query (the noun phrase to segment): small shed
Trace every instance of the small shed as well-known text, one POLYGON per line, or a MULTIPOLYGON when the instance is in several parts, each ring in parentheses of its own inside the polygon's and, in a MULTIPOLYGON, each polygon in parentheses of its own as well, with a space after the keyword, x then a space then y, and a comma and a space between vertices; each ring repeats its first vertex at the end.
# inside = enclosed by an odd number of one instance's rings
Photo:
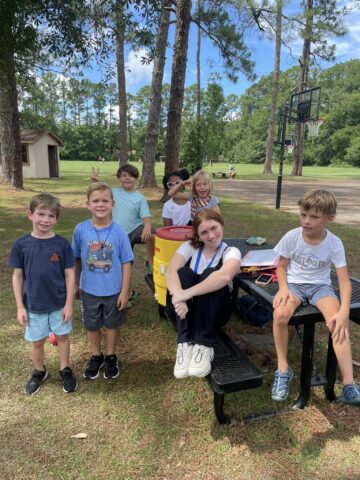
POLYGON ((22 154, 23 166, 23 177, 28 178, 59 178, 60 168, 59 147, 63 145, 63 141, 48 129, 24 129, 20 131, 21 137, 22 154))

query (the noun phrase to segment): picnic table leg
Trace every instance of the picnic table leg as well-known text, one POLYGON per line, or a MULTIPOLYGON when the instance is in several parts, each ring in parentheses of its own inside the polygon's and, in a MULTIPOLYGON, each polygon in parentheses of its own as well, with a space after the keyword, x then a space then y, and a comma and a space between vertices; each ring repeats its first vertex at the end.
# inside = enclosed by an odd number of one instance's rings
POLYGON ((336 379, 337 365, 337 361, 333 346, 332 340, 331 333, 329 333, 328 348, 327 353, 326 370, 326 374, 327 384, 324 388, 325 393, 326 397, 329 401, 333 401, 337 399, 334 392, 334 387, 336 379))
POLYGON ((310 397, 311 381, 313 365, 313 350, 314 344, 315 322, 310 320, 305 322, 304 327, 303 342, 302 359, 301 363, 300 384, 300 390, 299 395, 297 399, 292 406, 293 409, 304 409, 310 397))
POLYGON ((220 393, 214 392, 214 405, 215 415, 220 425, 229 424, 230 422, 230 418, 226 415, 225 414, 223 409, 224 403, 225 395, 220 393))

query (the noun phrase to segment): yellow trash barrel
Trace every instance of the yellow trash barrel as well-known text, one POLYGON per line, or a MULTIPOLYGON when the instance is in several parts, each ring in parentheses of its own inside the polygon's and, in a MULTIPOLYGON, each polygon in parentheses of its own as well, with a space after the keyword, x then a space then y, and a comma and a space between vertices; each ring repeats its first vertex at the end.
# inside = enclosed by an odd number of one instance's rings
POLYGON ((155 288, 155 297, 158 303, 163 306, 166 306, 166 295, 167 291, 165 274, 168 264, 178 247, 192 235, 192 226, 170 226, 157 229, 155 235, 155 251, 153 265, 153 276, 155 288))

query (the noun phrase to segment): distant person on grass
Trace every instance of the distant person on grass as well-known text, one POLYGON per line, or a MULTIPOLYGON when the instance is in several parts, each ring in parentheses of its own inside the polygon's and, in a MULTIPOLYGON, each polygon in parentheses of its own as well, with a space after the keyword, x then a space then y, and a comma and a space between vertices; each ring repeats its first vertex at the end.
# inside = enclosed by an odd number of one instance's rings
MULTIPOLYGON (((185 199, 170 198, 164 203, 162 215, 164 227, 173 226, 182 226, 191 225, 191 204, 189 200, 185 199)), ((164 191, 167 193, 169 189, 182 182, 189 179, 190 175, 186 169, 175 171, 164 175, 163 180, 164 191)), ((181 187, 180 192, 184 191, 184 186, 181 187)))
POLYGON ((26 393, 31 395, 39 392, 41 384, 47 379, 48 373, 44 364, 44 343, 50 333, 54 333, 57 340, 60 365, 60 375, 64 392, 69 393, 75 391, 77 387, 77 382, 69 365, 70 344, 68 334, 72 329, 73 300, 75 279, 74 267, 75 261, 69 242, 64 238, 54 233, 53 229, 59 218, 61 205, 59 200, 51 194, 41 193, 32 198, 29 206, 28 217, 32 224, 32 232, 15 241, 10 256, 9 265, 14 268, 13 277, 13 287, 17 308, 17 319, 20 325, 25 326, 25 339, 31 342, 31 356, 34 367, 31 377, 26 386, 26 393))
POLYGON ((320 310, 332 335, 333 345, 342 376, 343 388, 339 401, 348 404, 360 406, 360 388, 354 383, 353 375, 351 345, 349 338, 349 311, 351 296, 351 285, 347 268, 344 248, 341 240, 325 228, 333 222, 336 212, 337 203, 333 194, 325 190, 314 190, 306 193, 299 201, 301 227, 289 231, 274 248, 280 256, 277 272, 279 291, 274 297, 273 332, 278 360, 278 364, 272 389, 272 400, 281 401, 288 397, 289 384, 294 374, 287 361, 288 343, 288 323, 297 308, 302 304, 310 303, 320 310), (330 272, 331 264, 335 267, 339 285, 341 302, 340 303, 331 285, 330 272))
POLYGON ((188 179, 174 185, 168 192, 168 196, 177 200, 185 199, 191 201, 191 221, 197 213, 204 209, 210 208, 215 210, 216 212, 220 213, 220 203, 217 197, 212 195, 212 182, 208 173, 203 170, 198 170, 193 176, 192 182, 188 179), (192 192, 187 192, 183 191, 185 186, 192 186, 192 192))
POLYGON ((170 307, 175 311, 177 322, 177 352, 173 375, 177 378, 185 378, 189 376, 203 377, 209 374, 211 370, 211 362, 214 356, 214 351, 213 347, 216 329, 226 324, 229 320, 234 307, 231 297, 232 279, 239 272, 241 261, 241 253, 237 248, 229 246, 223 242, 224 224, 221 215, 212 209, 204 209, 195 216, 192 227, 193 231, 191 240, 183 243, 177 250, 169 264, 166 276, 166 281, 170 296, 170 307))
POLYGON ((84 372, 84 378, 93 380, 99 377, 100 371, 104 366, 104 379, 113 379, 119 376, 119 364, 116 352, 117 335, 119 326, 125 322, 126 318, 125 310, 128 304, 131 276, 131 263, 133 259, 133 255, 127 234, 120 226, 111 220, 111 213, 114 207, 114 202, 111 188, 106 183, 96 182, 89 185, 87 192, 87 207, 91 214, 91 218, 79 224, 75 228, 72 243, 73 250, 76 260, 76 291, 80 295, 82 318, 87 331, 92 355, 84 372), (101 341, 103 327, 105 331, 105 357, 102 352, 101 341))

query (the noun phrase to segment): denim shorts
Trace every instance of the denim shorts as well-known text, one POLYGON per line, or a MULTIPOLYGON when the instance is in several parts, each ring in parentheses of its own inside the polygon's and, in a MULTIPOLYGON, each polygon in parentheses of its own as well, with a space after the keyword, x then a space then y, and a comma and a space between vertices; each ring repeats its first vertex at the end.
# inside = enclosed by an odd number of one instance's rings
POLYGON ((31 342, 39 341, 47 337, 50 333, 54 333, 56 335, 67 335, 72 329, 72 321, 70 320, 64 324, 62 322, 62 309, 49 313, 34 313, 27 310, 28 318, 28 324, 25 329, 25 339, 31 342))
POLYGON ((126 314, 125 310, 119 310, 117 306, 117 302, 119 294, 108 296, 95 296, 80 290, 80 302, 82 318, 85 328, 89 331, 95 331, 99 330, 103 327, 110 329, 114 329, 126 322, 126 314))
POLYGON ((290 283, 288 286, 289 290, 300 299, 303 304, 307 304, 308 303, 314 306, 323 298, 328 297, 338 298, 337 297, 332 287, 333 286, 321 284, 316 285, 312 284, 299 284, 290 283))

